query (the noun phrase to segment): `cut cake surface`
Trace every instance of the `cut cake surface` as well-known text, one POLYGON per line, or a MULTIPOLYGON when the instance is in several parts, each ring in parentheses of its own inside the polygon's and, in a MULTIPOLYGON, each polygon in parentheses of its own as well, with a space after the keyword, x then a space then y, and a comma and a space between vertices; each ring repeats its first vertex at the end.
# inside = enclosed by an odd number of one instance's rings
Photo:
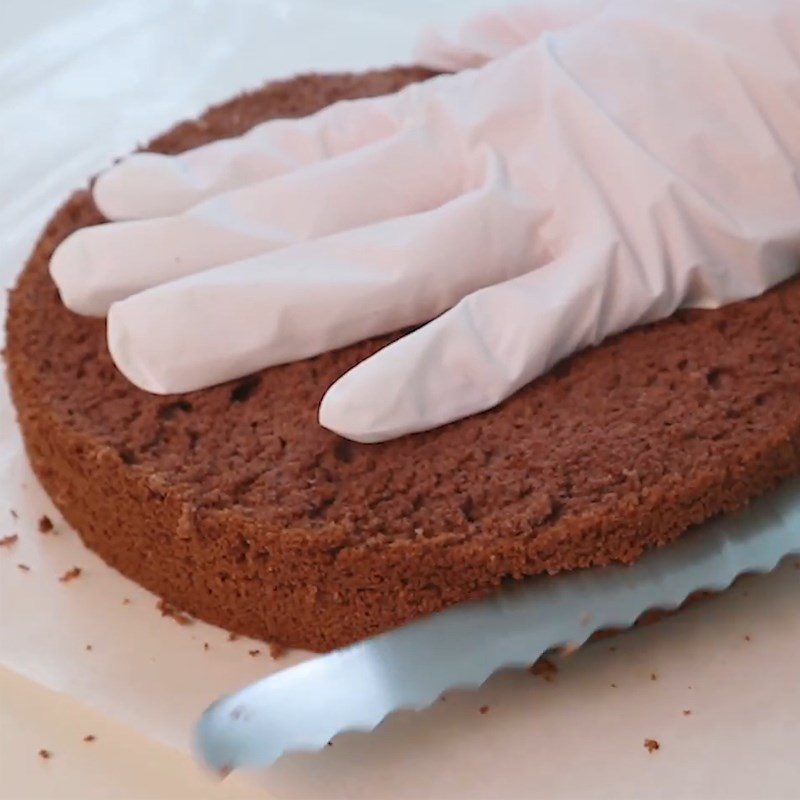
MULTIPOLYGON (((103 221, 87 191, 79 191, 52 217, 11 294, 6 357, 12 392, 32 467, 59 508, 89 546, 113 566, 179 608, 237 633, 322 651, 392 628, 416 617, 495 590, 504 579, 634 560, 647 548, 668 543, 696 523, 742 506, 800 469, 800 283, 794 280, 754 300, 713 311, 681 312, 666 321, 629 332, 565 361, 494 410, 433 431, 378 445, 360 445, 342 439, 317 425, 317 406, 326 389, 344 372, 395 337, 384 337, 198 392, 168 397, 149 395, 133 387, 116 370, 106 349, 104 321, 77 316, 64 309, 46 266, 54 247, 74 229, 103 221)), ((399 68, 359 75, 312 75, 272 84, 210 110, 197 121, 181 123, 151 144, 153 151, 174 152, 237 133, 270 118, 308 114, 335 100, 388 92, 431 74, 420 68, 399 68)))

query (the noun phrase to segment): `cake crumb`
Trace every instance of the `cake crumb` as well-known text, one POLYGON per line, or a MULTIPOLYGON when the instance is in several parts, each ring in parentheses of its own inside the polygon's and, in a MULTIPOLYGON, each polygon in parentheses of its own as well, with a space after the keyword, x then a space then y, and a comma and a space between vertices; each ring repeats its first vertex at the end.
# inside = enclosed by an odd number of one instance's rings
POLYGON ((612 645, 608 647, 609 652, 616 652, 617 648, 615 645, 612 645))
POLYGON ((618 688, 616 683, 611 683, 610 686, 612 688, 618 688))
POLYGON ((89 734, 83 737, 83 741, 89 743, 96 741, 96 736, 92 734, 89 734))
POLYGON ((92 645, 90 644, 86 644, 85 646, 85 650, 88 651, 92 651, 93 649, 92 645))
POLYGON ((45 760, 49 759, 52 757, 52 753, 48 750, 43 748, 38 751, 38 753, 39 757, 45 760))
POLYGON ((18 514, 16 510, 12 508, 10 509, 9 509, 11 517, 16 520, 17 518, 18 520, 18 514))
POLYGON ((252 649, 248 651, 248 653, 251 657, 255 657, 259 655, 260 655, 261 651, 260 649, 252 649))
POLYGON ((751 639, 750 635, 745 635, 744 638, 745 641, 750 642, 751 640, 751 639))
POLYGON ((8 535, 0 539, 0 547, 11 547, 17 542, 19 538, 17 534, 11 534, 13 535, 8 535))
POLYGON ((652 681, 656 681, 658 678, 657 674, 654 672, 653 671, 650 675, 650 680, 652 681))
POLYGON ((648 751, 650 753, 660 749, 660 743, 654 739, 646 738, 644 741, 644 746, 648 751))
POLYGON ((206 651, 210 650, 210 646, 208 642, 204 642, 203 647, 204 650, 206 651))
POLYGON ((684 709, 682 713, 683 713, 684 716, 690 716, 692 713, 691 709, 684 709))
POLYGON ((269 645, 269 654, 272 659, 276 660, 280 658, 285 654, 286 650, 283 646, 275 642, 271 642, 269 645))
POLYGON ((82 573, 81 568, 77 567, 73 567, 60 576, 59 581, 63 583, 66 583, 78 578, 82 573))
POLYGON ((240 638, 238 634, 231 632, 228 635, 228 641, 232 642, 236 641, 240 638))
POLYGON ((479 712, 480 714, 484 715, 488 713, 490 709, 489 705, 484 705, 480 707, 479 712))
POLYGON ((47 515, 43 515, 38 522, 38 529, 40 533, 45 534, 52 532, 54 528, 54 525, 52 521, 47 515))
POLYGON ((182 626, 191 625, 194 620, 189 616, 181 611, 171 604, 166 601, 162 598, 157 602, 156 607, 161 613, 161 617, 169 617, 182 626))
POLYGON ((332 741, 328 741, 327 744, 328 747, 332 747, 333 746, 333 742, 332 741))
POLYGON ((553 683, 558 672, 558 667, 551 661, 545 657, 541 657, 527 669, 532 674, 540 677, 547 682, 553 683))
POLYGON ((122 604, 125 605, 129 605, 131 604, 131 600, 130 599, 126 597, 127 598, 123 598, 122 604))
POLYGON ((17 565, 18 569, 24 572, 30 572, 31 568, 26 564, 22 563, 18 563, 17 565))

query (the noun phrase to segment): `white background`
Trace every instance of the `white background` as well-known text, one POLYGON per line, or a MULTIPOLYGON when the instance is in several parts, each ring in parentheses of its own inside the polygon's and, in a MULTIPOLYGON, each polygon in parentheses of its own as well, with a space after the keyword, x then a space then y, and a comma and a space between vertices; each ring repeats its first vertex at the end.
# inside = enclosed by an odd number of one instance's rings
MULTIPOLYGON (((28 660, 24 672, 51 686, 59 670, 54 657, 70 659, 70 688, 58 693, 0 668, 0 798, 340 797, 345 798, 787 798, 800 797, 797 743, 800 732, 800 698, 796 676, 800 655, 800 572, 789 562, 771 576, 743 580, 733 590, 654 627, 589 647, 565 661, 552 685, 525 673, 496 677, 481 692, 456 694, 425 713, 397 715, 371 736, 342 736, 322 754, 287 758, 263 775, 214 783, 184 754, 155 742, 70 697, 86 664, 84 684, 75 693, 91 698, 93 677, 83 641, 93 641, 96 657, 119 672, 118 699, 140 731, 148 729, 165 699, 173 671, 126 674, 125 642, 164 658, 194 667, 184 678, 196 687, 196 699, 180 710, 188 722, 218 693, 271 668, 268 659, 247 657, 248 642, 226 643, 224 634, 204 626, 181 628, 156 616, 153 598, 102 566, 66 531, 48 539, 35 532, 36 517, 49 506, 22 461, 6 397, 0 401, 0 536, 17 531, 21 539, 14 551, 0 551, 0 581, 21 603, 3 602, 2 619, 24 620, 34 643, 54 617, 65 621, 37 662, 28 660), (75 584, 58 585, 57 576, 75 562, 87 571, 75 584), (662 749, 651 755, 642 747, 645 737, 659 740, 662 749), (46 763, 35 754, 42 746, 54 752, 46 763), (19 560, 35 567, 26 575, 15 568, 19 560), (17 523, 7 513, 12 504, 21 514, 17 523), (81 740, 88 732, 98 737, 91 745, 81 740)), ((415 33, 423 21, 453 19, 489 2, 273 0, 36 0, 23 3, 0 3, 0 281, 8 287, 37 231, 62 196, 116 156, 184 116, 266 78, 312 69, 358 68, 407 59, 415 33)))

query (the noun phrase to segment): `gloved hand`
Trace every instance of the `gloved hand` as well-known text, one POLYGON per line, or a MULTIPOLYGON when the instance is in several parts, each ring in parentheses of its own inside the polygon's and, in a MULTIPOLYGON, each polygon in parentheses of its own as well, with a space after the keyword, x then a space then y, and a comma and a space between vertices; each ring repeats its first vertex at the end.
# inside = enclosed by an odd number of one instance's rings
POLYGON ((306 119, 269 122, 238 138, 214 143, 178 156, 135 154, 99 177, 93 190, 99 207, 114 223, 77 231, 54 254, 50 268, 67 306, 81 313, 108 315, 108 345, 120 371, 144 390, 160 393, 189 391, 406 326, 428 323, 356 366, 329 389, 320 408, 320 423, 348 438, 371 442, 431 428, 492 407, 567 355, 634 325, 666 317, 680 306, 711 307, 754 296, 795 273, 800 265, 800 4, 795 0, 613 0, 552 32, 540 32, 484 66, 409 87, 396 95, 336 104, 306 119))

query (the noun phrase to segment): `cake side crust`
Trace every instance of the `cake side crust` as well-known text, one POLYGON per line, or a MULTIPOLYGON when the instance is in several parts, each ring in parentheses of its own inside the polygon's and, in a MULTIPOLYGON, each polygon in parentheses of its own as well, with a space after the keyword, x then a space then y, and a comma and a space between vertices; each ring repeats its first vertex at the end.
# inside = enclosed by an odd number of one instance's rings
MULTIPOLYGON (((209 390, 167 398, 144 395, 120 377, 106 353, 103 322, 74 316, 64 309, 46 270, 51 251, 70 231, 102 220, 85 190, 72 196, 46 227, 10 298, 6 360, 12 392, 31 465, 58 507, 90 548, 123 573, 187 612, 239 633, 319 651, 336 647, 496 589, 504 579, 635 560, 647 548, 669 543, 695 523, 738 508, 800 469, 800 283, 790 282, 760 298, 716 311, 680 313, 670 320, 627 333, 565 362, 497 409, 436 431, 373 447, 348 443, 316 425, 316 407, 323 391, 340 373, 393 338, 385 337, 209 390)), ((183 122, 153 143, 152 149, 173 152, 241 131, 264 119, 309 113, 337 99, 387 91, 431 75, 422 70, 399 69, 359 76, 307 76, 266 87, 211 110, 196 122, 183 122)))

